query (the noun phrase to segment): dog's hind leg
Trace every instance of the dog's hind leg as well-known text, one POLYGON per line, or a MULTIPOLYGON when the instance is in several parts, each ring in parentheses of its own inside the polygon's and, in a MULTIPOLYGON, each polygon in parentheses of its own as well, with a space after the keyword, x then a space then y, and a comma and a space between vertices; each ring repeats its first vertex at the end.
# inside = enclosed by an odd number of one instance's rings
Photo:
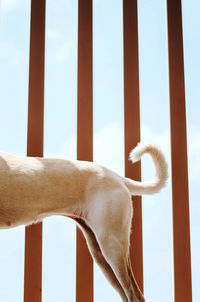
POLYGON ((133 273, 131 264, 130 255, 128 257, 128 264, 127 264, 129 276, 130 276, 134 290, 137 297, 139 301, 144 301, 144 297, 137 283, 133 273))
POLYGON ((82 218, 72 217, 71 218, 73 219, 78 223, 85 237, 90 251, 93 257, 96 262, 100 267, 105 276, 110 282, 111 284, 119 294, 121 297, 123 302, 128 302, 128 300, 121 285, 115 275, 111 267, 108 263, 104 257, 102 253, 99 245, 97 241, 94 233, 92 230, 86 223, 82 218))
POLYGON ((108 262, 120 283, 125 293, 128 298, 128 302, 145 302, 144 298, 136 282, 134 277, 130 266, 128 254, 126 248, 125 249, 126 244, 122 244, 118 238, 112 234, 107 234, 106 236, 98 238, 102 252, 107 262, 108 262))

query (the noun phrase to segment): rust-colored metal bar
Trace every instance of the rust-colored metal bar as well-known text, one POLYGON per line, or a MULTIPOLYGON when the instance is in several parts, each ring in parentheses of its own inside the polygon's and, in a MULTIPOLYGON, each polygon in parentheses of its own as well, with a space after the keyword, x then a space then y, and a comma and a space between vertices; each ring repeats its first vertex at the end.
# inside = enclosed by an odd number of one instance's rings
POLYGON ((171 129, 171 144, 172 166, 172 184, 173 206, 173 224, 174 246, 174 275, 175 297, 175 302, 192 302, 191 271, 190 237, 189 204, 188 181, 187 152, 186 123, 185 96, 184 70, 183 49, 182 19, 181 4, 181 0, 167 0, 168 22, 168 34, 169 56, 169 67, 170 89, 170 107, 171 129))
MULTIPOLYGON (((44 63, 45 41, 45 0, 32 0, 31 5, 31 18, 30 41, 30 54, 29 77, 29 93, 28 116, 28 126, 27 149, 27 156, 36 156, 43 157, 43 124, 44 102, 44 63)), ((42 223, 26 227, 25 238, 25 264, 24 287, 24 302, 41 302, 42 265, 42 223)))
MULTIPOLYGON (((133 165, 129 160, 128 162, 129 153, 136 145, 140 140, 140 113, 139 90, 139 69, 138 46, 138 35, 137 0, 123 0, 123 16, 124 38, 124 109, 125 131, 125 175, 135 180, 141 180, 141 164, 139 163, 133 165)), ((134 213, 133 226, 132 224, 133 231, 131 237, 131 248, 130 255, 134 274, 141 291, 143 291, 143 254, 142 231, 142 212, 141 197, 134 197, 133 201, 134 213)))
MULTIPOLYGON (((77 156, 78 160, 82 160, 93 161, 93 76, 92 33, 92 0, 79 0, 78 27, 78 89, 77 136, 77 156)), ((93 302, 93 262, 88 250, 85 240, 80 230, 77 228, 77 253, 76 276, 76 302, 93 302)))

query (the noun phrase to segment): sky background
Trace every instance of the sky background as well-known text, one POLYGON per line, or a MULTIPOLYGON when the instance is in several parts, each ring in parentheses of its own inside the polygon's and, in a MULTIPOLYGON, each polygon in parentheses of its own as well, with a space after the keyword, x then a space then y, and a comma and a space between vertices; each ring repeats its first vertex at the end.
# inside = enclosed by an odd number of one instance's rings
MULTIPOLYGON (((77 20, 78 5, 77 0, 47 0, 46 9, 46 42, 45 89, 44 157, 76 158, 77 55, 77 20)), ((123 55, 122 0, 94 0, 93 10, 94 82, 94 161, 100 163, 124 176, 123 99, 123 55)), ((0 146, 0 150, 26 156, 29 50, 30 0, 0 0, 0 146)), ((169 89, 168 70, 166 0, 138 0, 139 56, 141 119, 141 140, 152 141, 160 146, 167 158, 170 167, 169 89)), ((182 0, 186 99, 188 150, 192 270, 193 302, 200 302, 200 242, 199 238, 200 230, 200 188, 199 184, 200 174, 200 84, 200 20, 199 16, 200 4, 199 0, 182 0)), ((159 195, 143 197, 144 288, 144 293, 147 302, 161 302, 173 302, 173 267, 171 177, 167 186, 159 195)), ((75 223, 63 217, 53 217, 45 220, 43 226, 43 302, 54 302, 75 301, 75 223)), ((19 302, 23 300, 24 256, 24 226, 13 229, 0 231, 0 302, 19 302)), ((94 282, 95 286, 94 302, 111 301, 121 301, 95 264, 94 282)), ((153 165, 147 156, 142 161, 142 175, 144 181, 153 177, 153 165)))

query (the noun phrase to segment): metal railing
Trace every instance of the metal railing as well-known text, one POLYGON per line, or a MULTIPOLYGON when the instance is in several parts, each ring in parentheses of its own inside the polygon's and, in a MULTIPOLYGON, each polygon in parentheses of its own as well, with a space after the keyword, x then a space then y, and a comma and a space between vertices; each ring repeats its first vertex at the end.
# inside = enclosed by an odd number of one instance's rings
MULTIPOLYGON (((188 184, 186 127, 184 73, 181 0, 167 0, 168 26, 170 93, 171 141, 172 167, 173 218, 174 250, 174 276, 175 302, 192 302, 190 242, 188 184), (176 152, 181 148, 181 154, 176 152)), ((137 5, 137 0, 123 0, 124 50, 124 91, 125 151, 125 172, 128 177, 140 180, 141 176, 141 169, 140 164, 132 166, 128 162, 128 152, 140 139, 140 118, 138 50, 137 5)), ((93 161, 93 72, 92 64, 93 60, 92 13, 92 0, 79 0, 78 27, 78 96, 77 159, 93 161)), ((29 81, 28 136, 27 156, 43 156, 43 125, 44 91, 44 60, 45 38, 45 0, 32 0, 31 11, 30 58, 29 81)), ((42 246, 42 223, 26 227, 25 269, 24 302, 41 302, 42 246)), ((93 302, 93 264, 81 232, 77 230, 77 258, 76 281, 76 302, 93 302)), ((137 197, 134 202, 135 219, 131 242, 137 240, 137 245, 131 245, 131 259, 134 273, 138 283, 143 291, 142 226, 141 198, 137 197)))

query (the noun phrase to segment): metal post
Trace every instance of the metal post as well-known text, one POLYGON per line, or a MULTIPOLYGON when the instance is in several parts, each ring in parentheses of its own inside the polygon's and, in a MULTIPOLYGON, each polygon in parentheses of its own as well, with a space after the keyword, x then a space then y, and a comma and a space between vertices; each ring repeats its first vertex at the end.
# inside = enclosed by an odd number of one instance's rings
POLYGON ((192 302, 191 273, 190 237, 189 206, 188 181, 187 154, 186 123, 185 98, 184 68, 183 53, 182 17, 181 6, 181 0, 167 0, 168 22, 168 33, 169 55, 170 96, 170 107, 171 129, 171 144, 172 166, 172 183, 173 205, 173 222, 174 244, 174 275, 175 297, 175 302, 192 302))
MULTIPOLYGON (((78 29, 78 103, 77 146, 77 158, 81 160, 93 161, 93 94, 92 49, 92 0, 79 0, 78 29)), ((85 240, 80 230, 77 228, 77 258, 76 281, 76 302, 93 302, 93 262, 88 250, 85 240)))
MULTIPOLYGON (((129 153, 136 145, 140 140, 140 113, 139 90, 139 71, 138 48, 137 0, 123 0, 123 15, 124 37, 124 109, 125 131, 125 174, 126 176, 135 180, 141 180, 141 166, 139 162, 133 166, 129 160, 128 162, 129 153)), ((134 274, 141 291, 143 291, 143 254, 142 231, 142 212, 141 197, 135 196, 133 200, 134 214, 133 227, 132 225, 133 231, 131 237, 131 260, 134 274)))
MULTIPOLYGON (((43 122, 44 100, 44 60, 45 38, 45 0, 32 0, 31 7, 31 21, 30 44, 30 55, 29 78, 29 94, 28 117, 28 128, 27 151, 27 156, 36 156, 43 157, 43 122)), ((25 265, 24 288, 24 302, 41 302, 41 290, 42 268, 42 223, 40 223, 26 228, 25 239, 25 265)))

